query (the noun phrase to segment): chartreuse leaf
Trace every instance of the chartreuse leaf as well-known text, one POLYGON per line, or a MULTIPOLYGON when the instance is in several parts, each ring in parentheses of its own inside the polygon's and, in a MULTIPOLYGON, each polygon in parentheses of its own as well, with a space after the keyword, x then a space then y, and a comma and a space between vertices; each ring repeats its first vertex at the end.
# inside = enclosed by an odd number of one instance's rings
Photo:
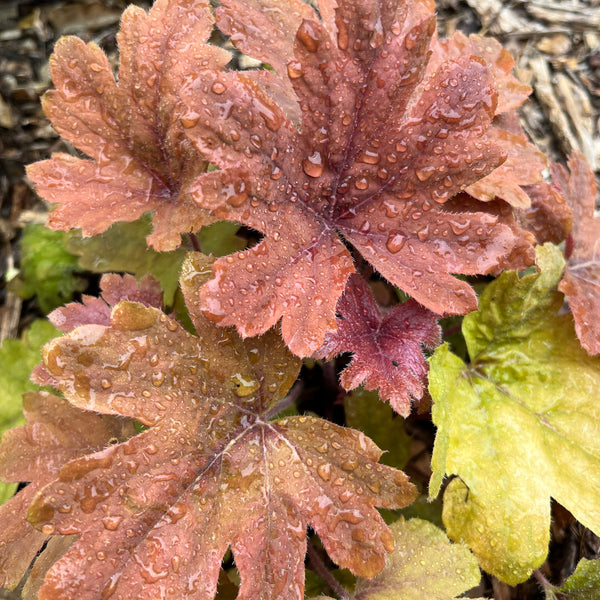
POLYGON ((560 592, 560 597, 570 600, 600 600, 600 560, 588 560, 584 558, 580 560, 574 573, 570 576, 562 587, 555 591, 560 592))
MULTIPOLYGON (((29 375, 31 370, 41 359, 40 347, 60 333, 46 320, 38 320, 33 323, 20 340, 6 339, 0 347, 0 435, 5 431, 23 423, 22 408, 22 395, 27 391, 36 389, 36 386, 29 382, 29 375)), ((13 496, 18 484, 10 483, 0 483, 0 504, 2 504, 13 496)))
POLYGON ((410 600, 425 598, 429 600, 451 600, 478 584, 481 576, 476 559, 465 545, 451 543, 443 531, 427 521, 419 519, 404 520, 400 519, 390 526, 394 537, 396 550, 390 555, 382 572, 372 579, 359 578, 352 600, 410 600))
POLYGON ((61 333, 46 320, 37 320, 26 330, 20 340, 6 339, 0 347, 0 433, 24 422, 21 414, 22 396, 26 391, 39 389, 34 384, 30 383, 29 376, 32 369, 41 359, 41 346, 61 333))
POLYGON ((590 357, 581 347, 575 335, 571 314, 556 315, 562 304, 562 295, 556 290, 564 265, 560 250, 548 244, 538 248, 537 263, 539 272, 520 278, 516 272, 505 272, 487 287, 480 299, 480 310, 465 317, 463 330, 472 362, 468 365, 450 352, 446 344, 440 347, 430 360, 430 391, 434 401, 432 416, 438 431, 433 453, 430 498, 438 495, 444 475, 457 475, 445 490, 443 517, 450 538, 467 543, 478 557, 481 567, 508 583, 515 584, 526 579, 545 560, 549 538, 551 496, 573 513, 578 520, 600 534, 600 405, 597 401, 597 391, 600 386, 600 359, 590 357))
POLYGON ((63 243, 64 233, 53 231, 40 224, 31 224, 24 228, 20 244, 21 252, 21 276, 18 281, 17 288, 18 294, 25 298, 36 296, 41 309, 46 313, 71 300, 75 292, 83 291, 87 285, 86 281, 76 274, 84 270, 78 265, 77 257, 67 251, 63 243))

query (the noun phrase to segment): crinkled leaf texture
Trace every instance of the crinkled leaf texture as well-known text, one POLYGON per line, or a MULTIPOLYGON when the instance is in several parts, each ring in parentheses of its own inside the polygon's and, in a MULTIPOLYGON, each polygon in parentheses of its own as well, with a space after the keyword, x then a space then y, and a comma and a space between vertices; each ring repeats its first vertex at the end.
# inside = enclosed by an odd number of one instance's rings
POLYGON ((428 366, 421 348, 433 349, 441 342, 441 331, 437 321, 438 317, 412 299, 395 306, 382 316, 367 284, 359 274, 352 274, 349 279, 344 293, 337 304, 337 331, 327 334, 324 347, 317 352, 315 356, 329 358, 344 352, 353 352, 352 363, 341 373, 341 383, 345 390, 355 389, 363 382, 367 390, 378 389, 381 399, 389 402, 394 410, 406 418, 410 413, 412 397, 418 400, 422 398, 428 366))
POLYGON ((181 108, 177 93, 185 77, 208 67, 221 69, 231 57, 227 51, 205 44, 212 30, 213 20, 208 0, 158 0, 148 14, 132 5, 123 13, 119 35, 120 63, 117 86, 107 57, 97 45, 85 43, 73 36, 59 39, 50 61, 52 79, 56 89, 45 94, 42 107, 58 132, 92 160, 81 159, 65 154, 55 154, 51 159, 33 164, 28 169, 28 174, 42 198, 59 205, 50 215, 48 225, 55 229, 81 228, 85 237, 102 233, 114 222, 136 220, 144 213, 153 211, 153 231, 147 242, 157 250, 172 250, 180 244, 180 233, 198 230, 212 219, 192 202, 188 192, 189 186, 209 164, 186 139, 180 122, 181 108))
MULTIPOLYGON (((200 176, 193 189, 194 200, 220 218, 238 222, 264 233, 264 239, 251 249, 216 261, 213 279, 201 290, 202 310, 220 325, 235 325, 244 337, 260 334, 282 319, 282 336, 294 354, 308 356, 322 346, 326 332, 336 328, 335 307, 355 266, 344 239, 385 277, 435 313, 464 313, 476 308, 476 295, 467 283, 452 277, 451 273, 489 273, 522 242, 523 232, 487 212, 486 203, 474 201, 474 210, 445 210, 446 201, 496 168, 505 158, 494 134, 488 135, 497 107, 498 95, 492 71, 481 59, 467 54, 441 63, 436 72, 425 74, 431 42, 435 35, 435 19, 429 2, 344 1, 334 10, 328 1, 322 22, 315 13, 301 20, 293 42, 293 55, 285 65, 302 113, 298 127, 257 81, 245 74, 208 70, 184 83, 181 96, 190 109, 183 119, 190 139, 220 170, 200 176)), ((272 39, 285 38, 288 51, 290 20, 279 26, 274 18, 272 39)), ((236 32, 238 44, 256 29, 238 22, 236 32)), ((251 6, 274 4, 256 1, 251 6)), ((257 48, 261 40, 248 41, 257 48)))
POLYGON ((46 392, 28 392, 24 395, 23 406, 26 425, 11 429, 3 435, 0 447, 0 478, 6 481, 31 483, 0 508, 0 586, 12 588, 17 585, 53 529, 35 530, 26 520, 28 506, 37 492, 46 484, 53 480, 61 467, 71 459, 99 450, 134 434, 135 430, 131 420, 85 412, 72 406, 65 400, 46 392))
POLYGON ((576 331, 583 347, 592 355, 600 354, 600 217, 594 216, 597 189, 593 172, 583 156, 578 153, 572 156, 568 163, 570 175, 559 165, 555 165, 553 172, 555 182, 573 211, 573 223, 572 246, 564 276, 558 288, 566 295, 574 318, 576 331))
POLYGON ((477 561, 465 545, 450 543, 444 532, 431 523, 420 519, 405 520, 401 518, 390 526, 396 542, 396 550, 390 555, 383 571, 373 579, 359 579, 354 592, 351 596, 352 600, 413 600, 417 598, 431 600, 452 600, 478 584, 481 576, 477 561))
POLYGON ((600 405, 597 400, 600 383, 600 359, 591 357, 582 349, 576 337, 571 314, 557 314, 563 303, 563 295, 556 290, 564 267, 562 255, 554 245, 538 246, 538 273, 519 278, 515 271, 506 272, 487 286, 480 299, 480 310, 465 317, 463 327, 471 363, 467 366, 443 344, 430 359, 429 382, 433 401, 432 418, 438 429, 433 452, 430 497, 438 495, 444 475, 456 475, 445 490, 443 518, 450 539, 467 543, 477 556, 482 568, 510 584, 521 582, 543 563, 548 549, 550 521, 550 496, 566 507, 582 524, 600 534, 600 405))
POLYGON ((29 520, 38 526, 65 535, 79 533, 79 539, 48 572, 39 598, 73 597, 92 600, 100 594, 149 599, 170 595, 176 598, 213 599, 222 557, 230 545, 241 579, 239 599, 302 599, 307 523, 315 529, 333 560, 360 575, 372 576, 384 567, 386 553, 393 549, 393 538, 374 506, 397 507, 411 503, 417 492, 402 472, 377 463, 382 451, 362 433, 302 415, 268 423, 269 410, 287 393, 298 373, 301 362, 287 351, 276 329, 261 337, 242 341, 233 331, 215 326, 193 310, 197 288, 211 275, 210 261, 196 253, 184 264, 181 283, 198 336, 191 335, 158 309, 124 301, 113 308, 110 326, 83 325, 44 348, 44 364, 69 402, 75 406, 105 414, 133 417, 149 428, 125 442, 68 463, 30 505, 29 520))

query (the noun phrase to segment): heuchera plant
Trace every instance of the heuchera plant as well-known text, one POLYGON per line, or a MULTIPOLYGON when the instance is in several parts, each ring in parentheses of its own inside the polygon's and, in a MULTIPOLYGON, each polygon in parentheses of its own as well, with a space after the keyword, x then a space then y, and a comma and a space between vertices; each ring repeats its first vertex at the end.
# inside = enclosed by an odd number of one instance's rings
MULTIPOLYGON (((102 49, 69 36, 58 41, 50 66, 55 89, 44 95, 43 107, 58 132, 87 158, 59 154, 27 168, 39 194, 53 205, 48 227, 94 236, 152 213, 148 247, 159 252, 193 248, 181 266, 179 299, 165 309, 161 282, 144 273, 103 275, 100 298, 87 296, 52 312, 48 319, 65 334, 46 344, 31 380, 55 391, 28 392, 23 402, 26 424, 4 433, 0 447, 0 475, 8 482, 31 482, 0 508, 0 584, 14 588, 27 573, 23 597, 44 599, 175 598, 302 599, 305 592, 305 562, 326 582, 312 590, 358 599, 433 597, 454 598, 478 583, 481 568, 511 585, 525 580, 546 560, 552 496, 582 523, 600 535, 600 406, 596 400, 600 379, 600 226, 593 214, 596 191, 592 172, 579 154, 571 157, 568 169, 552 164, 553 184, 542 179, 548 161, 523 135, 516 111, 531 91, 512 75, 513 60, 497 41, 479 36, 437 38, 433 1, 423 0, 318 0, 316 8, 299 0, 223 0, 214 14, 207 0, 157 0, 149 13, 132 6, 124 12, 118 37, 120 64, 116 80, 102 49), (395 447, 384 465, 381 450, 364 432, 345 426, 350 419, 383 443, 407 435, 397 428, 415 407, 437 425, 429 497, 436 498, 447 475, 442 515, 447 534, 423 519, 404 520, 396 510, 410 505, 421 492, 402 471, 406 454, 395 447), (362 385, 380 395, 353 392, 347 419, 313 401, 310 415, 295 412, 300 367, 333 371, 335 356, 352 353, 339 379, 347 392, 362 385), (206 226, 224 220, 244 226, 246 248, 215 259, 199 252, 206 226), (242 72, 228 68, 232 54, 207 42, 216 26, 239 50, 262 61, 263 68, 242 72), (334 564, 350 571, 341 584, 330 574, 334 564), (309 524, 332 562, 327 564, 313 534, 306 538, 309 524), (376 418, 384 409, 402 416, 376 418), (482 291, 479 303, 472 282, 482 291)), ((213 230, 234 237, 237 227, 213 230)), ((239 248, 240 237, 220 247, 239 248)))

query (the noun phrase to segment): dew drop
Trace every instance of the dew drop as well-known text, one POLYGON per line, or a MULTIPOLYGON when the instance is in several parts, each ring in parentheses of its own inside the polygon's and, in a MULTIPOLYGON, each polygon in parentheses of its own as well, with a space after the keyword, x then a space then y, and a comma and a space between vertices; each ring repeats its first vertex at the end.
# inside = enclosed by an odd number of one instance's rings
POLYGON ((288 75, 290 79, 297 79, 303 76, 303 72, 302 67, 300 61, 293 60, 288 63, 287 68, 288 75))
POLYGON ((331 474, 331 466, 329 463, 325 463, 320 465, 317 467, 317 472, 320 477, 326 482, 330 480, 331 474))
POLYGON ((363 190, 367 189, 368 185, 368 180, 364 177, 362 177, 354 182, 355 187, 358 189, 363 190))
POLYGON ((386 244, 387 249, 393 254, 399 252, 403 247, 406 241, 406 236, 396 231, 392 231, 389 235, 386 244))
POLYGON ((416 175, 418 179, 422 182, 426 181, 427 180, 432 176, 436 169, 436 168, 432 166, 422 168, 416 170, 416 175))
POLYGON ((227 89, 225 85, 221 82, 217 81, 212 84, 211 88, 212 92, 219 95, 223 94, 226 90, 227 89))
POLYGON ((355 470, 358 465, 358 463, 355 459, 351 459, 342 463, 341 467, 344 471, 349 472, 351 472, 355 470))
POLYGON ((351 534, 352 540, 357 542, 362 543, 366 541, 366 536, 363 530, 359 529, 353 529, 351 534))
POLYGON ((200 116, 194 113, 195 114, 187 113, 189 114, 181 118, 181 123, 184 128, 189 129, 195 126, 196 126, 200 119, 200 116))
POLYGON ((122 520, 122 516, 107 516, 102 519, 103 526, 108 530, 112 531, 117 530, 119 525, 122 520))
POLYGON ((376 481, 367 484, 367 486, 374 494, 378 494, 380 493, 381 485, 379 480, 374 480, 376 481))
POLYGON ((373 165, 378 163, 380 159, 380 155, 376 152, 370 150, 366 150, 360 154, 357 160, 364 163, 373 165))
POLYGON ((320 41, 311 23, 305 20, 301 24, 297 32, 296 37, 304 46, 309 52, 314 53, 317 51, 320 43, 320 41))
POLYGON ((323 159, 320 152, 314 151, 312 155, 302 161, 302 167, 306 175, 310 177, 315 178, 319 177, 323 174, 324 170, 324 166, 323 159))
POLYGON ((101 380, 101 385, 103 389, 109 389, 112 385, 111 381, 108 379, 105 378, 101 380))
POLYGON ((41 531, 46 535, 50 535, 54 533, 55 531, 55 526, 51 524, 46 524, 42 526, 41 531))

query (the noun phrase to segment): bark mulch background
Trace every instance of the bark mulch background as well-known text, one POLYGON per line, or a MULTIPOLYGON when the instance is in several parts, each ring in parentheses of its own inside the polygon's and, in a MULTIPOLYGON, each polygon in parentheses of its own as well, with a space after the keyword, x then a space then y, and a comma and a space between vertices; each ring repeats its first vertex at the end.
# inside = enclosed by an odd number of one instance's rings
MULTIPOLYGON (((25 175, 25 165, 49 157, 53 151, 73 152, 72 148, 58 137, 41 111, 39 98, 50 85, 48 59, 59 36, 74 34, 101 45, 116 66, 117 52, 115 37, 121 12, 130 3, 123 0, 70 0, 42 2, 23 0, 0 0, 0 276, 0 340, 18 336, 33 319, 42 316, 34 301, 24 302, 7 288, 6 279, 19 266, 18 241, 23 225, 45 221, 46 207, 36 196, 25 175)), ((440 36, 448 36, 458 29, 466 33, 480 33, 496 37, 515 57, 517 77, 534 88, 531 98, 521 112, 523 125, 530 137, 554 161, 565 162, 566 156, 576 148, 584 154, 596 172, 600 174, 600 0, 437 0, 440 36)), ((598 558, 600 541, 576 522, 570 514, 559 506, 554 506, 553 541, 549 558, 541 571, 554 583, 560 583, 574 568, 580 557, 598 558)), ((497 600, 540 599, 544 597, 535 579, 513 588, 486 576, 476 593, 497 600)), ((0 589, 0 598, 17 598, 14 593, 6 595, 0 589)), ((146 9, 150 2, 134 2, 146 9)))

